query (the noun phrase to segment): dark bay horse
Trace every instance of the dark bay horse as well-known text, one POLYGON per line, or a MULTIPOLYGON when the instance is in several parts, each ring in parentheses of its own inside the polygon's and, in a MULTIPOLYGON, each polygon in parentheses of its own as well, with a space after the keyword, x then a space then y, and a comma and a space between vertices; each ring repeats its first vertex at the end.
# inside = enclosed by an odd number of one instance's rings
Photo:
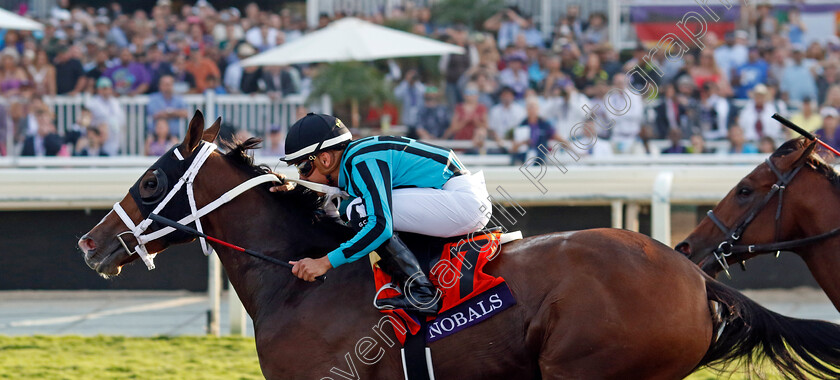
POLYGON ((840 219, 840 176, 823 158, 823 149, 803 137, 785 143, 774 152, 769 159, 743 178, 677 248, 713 277, 724 268, 715 257, 725 256, 727 265, 747 260, 760 254, 773 253, 779 250, 793 251, 804 260, 814 277, 839 311, 840 309, 840 219), (742 226, 736 235, 737 241, 733 240, 730 233, 724 233, 723 229, 733 229, 742 226), (714 218, 720 222, 723 228, 714 223, 714 218), (747 222, 747 215, 755 216, 747 222), (751 250, 748 245, 756 245, 751 250))
MULTIPOLYGON (((504 245, 500 254, 487 267, 488 272, 506 279, 518 303, 489 320, 430 344, 436 375, 442 379, 681 379, 703 365, 769 357, 787 376, 801 378, 808 372, 823 378, 836 378, 840 374, 829 367, 840 366, 840 326, 818 321, 797 320, 773 313, 702 273, 690 260, 644 235, 614 228, 540 235, 504 245)), ((397 379, 402 377, 400 354, 389 321, 371 306, 374 288, 369 261, 361 260, 330 271, 324 283, 309 283, 296 279, 288 270, 219 245, 213 245, 242 303, 253 320, 260 366, 268 379, 397 379)), ((352 231, 337 221, 314 217, 318 196, 308 191, 270 193, 266 184, 245 192, 200 219, 206 234, 285 260, 321 256, 348 238, 352 231)), ((144 247, 150 255, 193 238, 173 233, 147 242, 126 230, 142 225, 149 209, 168 202, 167 188, 188 169, 185 163, 195 159, 218 134, 218 122, 204 132, 204 118, 197 112, 182 143, 147 170, 119 204, 121 212, 112 212, 78 241, 88 265, 104 276, 113 276, 139 256, 127 251, 144 247)), ((268 172, 254 165, 243 151, 256 147, 260 140, 250 139, 224 154, 212 150, 191 184, 197 206, 209 204, 239 184, 268 172)), ((190 213, 190 208, 176 201, 159 210, 160 215, 177 220, 190 213)), ((162 231, 153 222, 146 231, 162 231)))

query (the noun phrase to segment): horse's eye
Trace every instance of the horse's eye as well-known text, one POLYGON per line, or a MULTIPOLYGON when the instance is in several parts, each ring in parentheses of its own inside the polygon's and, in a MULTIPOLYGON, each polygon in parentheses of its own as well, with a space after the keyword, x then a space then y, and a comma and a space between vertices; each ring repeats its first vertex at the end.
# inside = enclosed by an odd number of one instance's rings
POLYGON ((145 189, 152 190, 156 189, 157 185, 157 180, 155 179, 148 179, 150 180, 146 180, 143 185, 145 189))
POLYGON ((747 187, 743 187, 739 189, 737 193, 739 197, 749 197, 752 193, 753 192, 751 188, 747 187))

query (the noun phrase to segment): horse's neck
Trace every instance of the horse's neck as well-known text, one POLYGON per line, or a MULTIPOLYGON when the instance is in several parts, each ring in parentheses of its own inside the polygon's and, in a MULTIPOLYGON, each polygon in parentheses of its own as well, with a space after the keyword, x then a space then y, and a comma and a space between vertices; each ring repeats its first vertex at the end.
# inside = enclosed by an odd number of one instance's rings
MULTIPOLYGON (((309 256, 322 256, 339 245, 341 236, 312 223, 311 215, 300 215, 299 207, 277 199, 277 195, 269 193, 262 189, 251 189, 202 219, 204 230, 208 235, 285 261, 294 260, 309 256)), ((256 319, 261 310, 279 308, 285 303, 306 295, 312 288, 311 284, 299 280, 292 274, 290 269, 219 245, 213 245, 232 284, 249 315, 256 319)), ((219 161, 215 160, 209 164, 218 166, 215 179, 224 179, 225 184, 204 182, 208 177, 201 178, 201 189, 219 188, 214 195, 211 191, 196 193, 197 204, 206 204, 214 200, 224 191, 248 179, 248 175, 238 172, 235 168, 220 166, 219 161)))
POLYGON ((832 302, 837 310, 840 310, 840 281, 837 274, 840 273, 840 237, 835 237, 824 243, 815 245, 813 248, 802 250, 801 256, 806 263, 810 271, 821 287, 832 302))
MULTIPOLYGON (((840 309, 840 281, 837 276, 840 271, 840 236, 836 236, 796 251, 802 257, 814 277, 839 311, 840 309)), ((840 217, 832 210, 840 210, 840 192, 831 184, 827 190, 810 189, 815 194, 831 194, 818 198, 814 197, 804 198, 803 203, 795 205, 801 210, 811 210, 808 214, 795 216, 803 237, 815 236, 836 228, 840 228, 840 217)))
MULTIPOLYGON (((282 206, 259 194, 250 194, 242 198, 251 202, 251 209, 234 207, 208 215, 206 228, 208 235, 245 247, 272 257, 287 261, 295 259, 316 251, 328 251, 318 246, 335 239, 325 235, 311 225, 288 216, 282 206), (255 213, 254 207, 261 211, 255 213)), ((248 313, 254 318, 259 314, 260 308, 273 308, 307 291, 307 284, 293 276, 290 269, 234 250, 216 245, 215 248, 230 280, 248 313)))

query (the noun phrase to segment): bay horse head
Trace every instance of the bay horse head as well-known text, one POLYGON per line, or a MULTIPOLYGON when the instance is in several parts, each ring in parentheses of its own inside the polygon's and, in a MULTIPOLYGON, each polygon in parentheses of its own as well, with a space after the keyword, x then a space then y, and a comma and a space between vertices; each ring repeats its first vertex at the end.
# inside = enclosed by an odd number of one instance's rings
POLYGON ((838 215, 840 205, 838 173, 822 158, 815 142, 801 138, 787 141, 767 159, 739 182, 707 215, 685 240, 677 245, 676 249, 688 257, 710 275, 714 276, 723 271, 727 271, 730 264, 743 262, 760 254, 794 251, 805 259, 813 273, 812 258, 819 256, 813 252, 815 248, 827 242, 840 233, 838 215))
POLYGON ((198 110, 191 120, 183 141, 169 150, 144 172, 129 190, 128 194, 92 229, 81 237, 78 243, 87 265, 105 277, 118 275, 124 265, 140 258, 150 270, 154 268, 153 257, 171 245, 194 241, 194 236, 159 225, 148 218, 153 212, 175 220, 180 220, 195 212, 195 199, 192 184, 200 168, 217 149, 213 142, 219 133, 221 118, 205 131, 205 121, 202 113, 198 110))

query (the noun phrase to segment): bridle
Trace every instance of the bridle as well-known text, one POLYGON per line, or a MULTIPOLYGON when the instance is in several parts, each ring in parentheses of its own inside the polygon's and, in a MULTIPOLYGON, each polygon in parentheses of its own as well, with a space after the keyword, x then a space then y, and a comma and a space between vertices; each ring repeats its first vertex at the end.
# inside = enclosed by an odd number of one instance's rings
MULTIPOLYGON (((152 211, 143 215, 144 219, 136 225, 118 202, 112 207, 129 230, 118 233, 116 237, 129 256, 137 253, 149 270, 154 269, 154 254, 149 254, 145 244, 168 235, 178 230, 170 226, 165 226, 149 233, 145 233, 154 222, 148 215, 160 213, 182 188, 186 187, 187 200, 189 204, 189 214, 176 221, 184 226, 195 222, 195 230, 203 234, 203 230, 200 218, 217 209, 247 191, 262 184, 280 181, 275 174, 264 174, 250 179, 229 190, 216 199, 199 209, 196 204, 193 183, 199 171, 208 158, 218 148, 214 143, 202 142, 196 150, 195 154, 187 160, 192 160, 189 166, 161 200, 161 195, 156 195, 154 199, 160 199, 152 211), (133 250, 129 248, 122 236, 132 234, 137 243, 133 250)), ((347 197, 347 193, 338 188, 302 180, 286 179, 285 181, 294 182, 318 192, 325 193, 323 207, 328 216, 336 217, 338 213, 335 200, 339 198, 347 197)), ((201 246, 205 255, 209 255, 213 250, 203 237, 199 237, 201 246)), ((170 152, 181 162, 185 162, 184 158, 176 145, 170 152)), ((150 202, 144 202, 133 195, 135 202, 140 209, 141 203, 148 207, 150 202)), ((160 168, 155 170, 156 177, 160 178, 160 168)))
MULTIPOLYGON (((177 181, 149 214, 159 214, 184 186, 186 190, 190 213, 177 221, 185 225, 195 222, 196 230, 203 232, 200 218, 229 202, 246 191, 264 183, 277 182, 278 178, 273 174, 265 174, 250 179, 236 186, 208 204, 198 209, 195 202, 193 182, 200 169, 209 157, 218 147, 214 144, 203 141, 196 150, 195 157, 189 166, 177 181)), ((154 254, 149 254, 145 244, 168 235, 177 230, 171 227, 164 227, 151 232, 145 233, 154 222, 147 214, 141 222, 135 224, 125 211, 118 201, 113 207, 113 211, 117 214, 129 230, 118 233, 116 237, 129 256, 137 253, 149 270, 154 269, 154 254), (133 250, 129 248, 123 237, 128 234, 134 235, 137 244, 133 250)), ((205 255, 209 255, 213 251, 204 238, 200 238, 200 244, 205 255)), ((185 160, 177 146, 171 151, 180 162, 185 160)), ((137 198, 134 203, 138 203, 137 198)))
MULTIPOLYGON (((807 159, 800 159, 797 165, 787 172, 783 173, 767 158, 765 162, 778 179, 760 202, 750 209, 740 221, 731 228, 727 227, 711 210, 706 213, 709 218, 727 237, 711 252, 726 274, 731 279, 727 258, 735 254, 776 252, 777 257, 781 251, 809 245, 815 242, 823 240, 840 234, 840 228, 836 228, 828 232, 807 238, 779 242, 781 231, 781 223, 783 199, 785 189, 806 164, 807 159), (774 242, 767 244, 736 245, 749 225, 778 192, 779 198, 775 218, 775 225, 774 242)), ((809 155, 812 149, 808 147, 805 154, 809 155)), ((745 271, 745 265, 742 259, 741 266, 745 271)))

